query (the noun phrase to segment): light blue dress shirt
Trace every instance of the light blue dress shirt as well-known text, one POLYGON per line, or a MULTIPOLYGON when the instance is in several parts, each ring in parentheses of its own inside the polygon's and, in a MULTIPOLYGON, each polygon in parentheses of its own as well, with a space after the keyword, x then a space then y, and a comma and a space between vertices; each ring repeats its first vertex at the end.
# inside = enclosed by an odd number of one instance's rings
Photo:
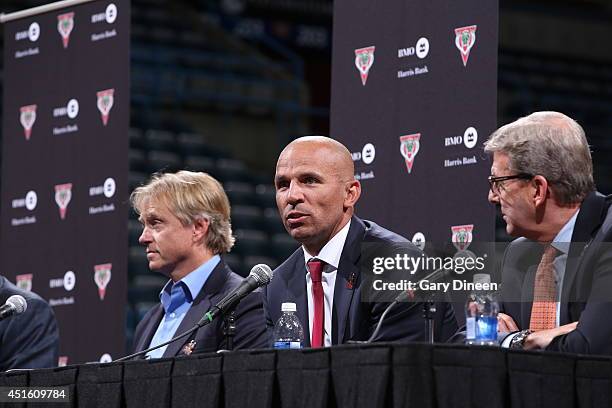
MULTIPOLYGON (((551 243, 554 248, 557 249, 558 253, 553 262, 553 269, 555 278, 555 282, 557 286, 556 303, 556 327, 560 327, 560 311, 563 282, 571 241, 577 217, 580 211, 579 209, 560 230, 551 243)), ((509 347, 512 340, 519 332, 507 336, 505 333, 500 333, 499 337, 503 338, 502 347, 509 347)))
MULTIPOLYGON (((206 282, 213 270, 220 261, 220 255, 215 255, 209 260, 177 282, 169 281, 164 287, 160 293, 160 300, 164 309, 165 313, 151 341, 149 347, 153 347, 169 340, 174 336, 184 317, 206 282)), ((147 353, 147 358, 161 358, 166 350, 167 346, 162 347, 147 353)))

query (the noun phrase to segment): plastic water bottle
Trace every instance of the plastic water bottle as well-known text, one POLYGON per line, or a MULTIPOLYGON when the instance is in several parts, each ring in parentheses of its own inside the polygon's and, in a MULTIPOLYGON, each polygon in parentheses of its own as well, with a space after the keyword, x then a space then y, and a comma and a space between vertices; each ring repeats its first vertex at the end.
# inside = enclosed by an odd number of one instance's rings
MULTIPOLYGON (((497 316, 499 312, 499 306, 495 292, 484 290, 474 290, 468 297, 466 304, 466 343, 476 345, 498 345, 497 338, 497 316)), ((475 274, 473 281, 476 284, 490 284, 490 276, 487 274, 475 274)))
POLYGON ((304 339, 304 333, 303 328, 298 318, 295 314, 296 310, 296 303, 282 303, 281 309, 282 314, 276 323, 273 332, 273 345, 275 349, 297 349, 302 348, 304 339))

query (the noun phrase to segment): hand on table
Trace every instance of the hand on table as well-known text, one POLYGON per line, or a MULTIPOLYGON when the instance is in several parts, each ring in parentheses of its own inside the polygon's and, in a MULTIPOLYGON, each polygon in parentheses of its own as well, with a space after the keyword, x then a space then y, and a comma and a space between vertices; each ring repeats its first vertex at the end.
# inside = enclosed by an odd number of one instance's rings
POLYGON ((519 330, 516 324, 512 318, 508 315, 503 313, 499 313, 497 319, 498 317, 498 324, 497 329, 498 333, 511 333, 519 330))
POLYGON ((574 330, 579 322, 574 322, 552 329, 542 330, 529 334, 525 340, 524 346, 524 350, 544 349, 550 344, 555 337, 566 334, 574 330))

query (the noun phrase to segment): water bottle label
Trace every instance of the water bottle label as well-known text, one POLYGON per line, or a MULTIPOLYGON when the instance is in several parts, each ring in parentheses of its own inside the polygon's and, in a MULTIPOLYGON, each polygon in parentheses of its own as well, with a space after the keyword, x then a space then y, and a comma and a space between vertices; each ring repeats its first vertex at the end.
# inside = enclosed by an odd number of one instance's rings
POLYGON ((274 348, 277 349, 301 349, 302 347, 301 342, 297 341, 275 341, 274 344, 274 348))
POLYGON ((480 341, 496 342, 497 338, 497 318, 494 316, 483 316, 478 319, 477 324, 477 340, 480 341))
POLYGON ((475 339, 476 337, 476 318, 474 317, 469 317, 467 318, 466 319, 466 339, 475 339))

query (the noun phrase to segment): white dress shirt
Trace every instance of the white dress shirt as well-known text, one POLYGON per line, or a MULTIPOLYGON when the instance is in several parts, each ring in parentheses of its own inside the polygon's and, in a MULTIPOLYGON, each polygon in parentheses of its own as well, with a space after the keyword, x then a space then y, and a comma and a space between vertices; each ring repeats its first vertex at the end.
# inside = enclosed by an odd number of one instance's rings
POLYGON ((302 246, 304 254, 308 300, 309 331, 312 337, 314 309, 314 304, 312 290, 312 281, 308 267, 308 261, 314 258, 325 262, 322 277, 322 285, 324 293, 324 346, 332 346, 332 317, 334 290, 337 272, 342 252, 348 233, 350 225, 350 219, 345 226, 332 237, 332 239, 325 244, 316 256, 309 254, 307 250, 302 246))

